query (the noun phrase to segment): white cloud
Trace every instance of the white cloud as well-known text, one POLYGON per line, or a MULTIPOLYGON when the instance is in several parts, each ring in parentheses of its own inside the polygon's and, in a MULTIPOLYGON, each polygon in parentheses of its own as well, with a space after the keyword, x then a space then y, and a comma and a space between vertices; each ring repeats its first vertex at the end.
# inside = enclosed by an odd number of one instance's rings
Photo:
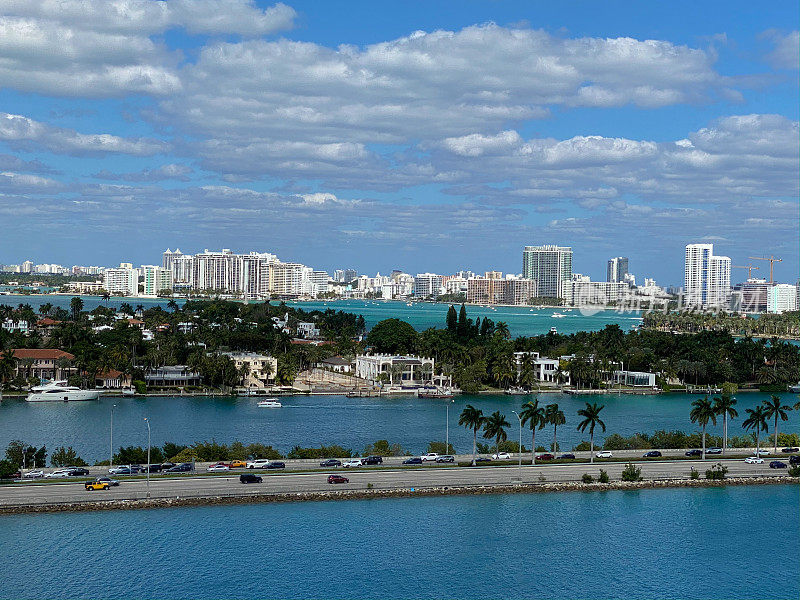
POLYGON ((776 47, 767 55, 767 59, 774 67, 792 70, 796 70, 800 69, 800 33, 797 29, 785 35, 773 30, 764 33, 767 37, 771 38, 776 47))

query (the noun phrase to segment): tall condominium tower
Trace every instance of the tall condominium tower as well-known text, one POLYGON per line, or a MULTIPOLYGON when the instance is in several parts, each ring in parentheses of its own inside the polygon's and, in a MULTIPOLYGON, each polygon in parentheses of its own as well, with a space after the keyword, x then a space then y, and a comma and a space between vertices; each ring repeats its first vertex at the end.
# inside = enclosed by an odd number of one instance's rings
POLYGON ((629 259, 626 257, 616 257, 609 260, 607 264, 607 282, 625 282, 625 277, 629 272, 629 259))
POLYGON ((685 259, 685 303, 690 306, 695 306, 705 308, 720 308, 727 307, 730 297, 730 281, 731 259, 725 256, 714 256, 713 251, 713 244, 690 244, 686 246, 685 259))
POLYGON ((564 285, 572 280, 572 259, 573 253, 571 247, 563 247, 552 245, 543 246, 525 246, 523 253, 523 278, 537 280, 538 296, 543 297, 555 297, 560 298, 564 297, 564 285))

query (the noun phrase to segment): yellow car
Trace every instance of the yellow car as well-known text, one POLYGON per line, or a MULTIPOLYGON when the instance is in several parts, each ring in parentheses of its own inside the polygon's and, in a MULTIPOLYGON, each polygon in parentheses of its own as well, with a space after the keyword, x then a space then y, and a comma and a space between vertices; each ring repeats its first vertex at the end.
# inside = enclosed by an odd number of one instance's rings
POLYGON ((246 468, 246 462, 241 460, 232 460, 229 465, 230 468, 246 468))
POLYGON ((101 481, 89 481, 85 483, 85 488, 87 491, 104 490, 108 490, 110 486, 109 482, 101 481))

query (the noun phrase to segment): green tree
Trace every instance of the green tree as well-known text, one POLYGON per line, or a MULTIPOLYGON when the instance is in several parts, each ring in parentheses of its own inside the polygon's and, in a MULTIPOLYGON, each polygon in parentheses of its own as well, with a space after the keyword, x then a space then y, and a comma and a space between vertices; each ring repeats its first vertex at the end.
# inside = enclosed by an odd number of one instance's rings
POLYGON ((484 426, 483 437, 486 439, 495 439, 497 448, 499 449, 500 442, 507 440, 507 433, 505 428, 509 427, 510 423, 506 420, 505 416, 498 411, 496 411, 487 417, 484 426))
POLYGON ((603 432, 607 431, 605 424, 600 417, 600 413, 605 405, 598 406, 597 403, 589 404, 587 401, 585 408, 579 410, 577 414, 585 419, 577 425, 577 431, 584 432, 588 427, 590 435, 590 463, 593 463, 594 451, 593 437, 596 426, 600 426, 603 432))
POLYGON ((557 429, 559 425, 564 425, 566 421, 564 412, 560 410, 557 403, 546 405, 545 412, 545 417, 548 424, 553 425, 554 429, 554 433, 552 450, 555 454, 558 448, 557 439, 557 429))
POLYGON ((774 443, 774 453, 777 453, 778 437, 778 419, 784 421, 788 421, 788 411, 793 410, 790 406, 782 404, 780 397, 772 394, 770 400, 764 400, 762 404, 764 408, 764 412, 767 419, 773 419, 774 421, 773 431, 774 443))
POLYGON ((706 428, 709 422, 712 422, 715 426, 717 413, 708 397, 696 399, 692 404, 692 409, 690 412, 690 418, 691 422, 699 424, 702 429, 702 460, 706 459, 706 428))
POLYGON ((737 401, 734 397, 727 393, 723 393, 720 397, 715 397, 713 406, 714 410, 717 415, 722 415, 723 421, 723 456, 725 455, 727 447, 728 433, 728 420, 738 417, 738 412, 735 408, 737 401))
POLYGON ((457 333, 458 318, 457 313, 454 306, 451 305, 448 310, 446 318, 446 323, 447 329, 450 333, 455 334, 457 333))
POLYGON ((468 337, 469 331, 469 321, 468 321, 466 309, 464 304, 462 304, 459 311, 459 315, 457 325, 457 334, 459 338, 463 339, 468 337))
POLYGON ((400 444, 391 444, 386 440, 379 440, 366 446, 363 453, 366 456, 370 455, 387 456, 401 456, 406 453, 400 444))
POLYGON ((472 465, 476 466, 477 450, 477 433, 483 426, 486 419, 481 410, 476 408, 469 404, 462 410, 457 424, 473 431, 473 454, 472 465))
POLYGON ((759 406, 754 409, 746 409, 745 411, 749 416, 743 421, 742 426, 747 431, 754 429, 756 438, 756 445, 757 451, 756 455, 759 455, 760 447, 760 431, 766 431, 768 427, 766 413, 763 406, 759 406))
POLYGON ((417 346, 419 336, 415 329, 408 323, 395 318, 392 318, 381 321, 374 326, 367 336, 367 344, 375 349, 376 352, 392 354, 406 354, 413 353, 417 346))
POLYGON ((538 399, 533 401, 529 401, 523 404, 520 412, 520 416, 523 426, 527 425, 531 429, 532 441, 531 449, 532 451, 532 457, 531 464, 535 466, 535 456, 536 450, 535 437, 537 429, 541 429, 547 424, 545 408, 540 406, 538 399))
POLYGON ((54 467, 77 466, 86 466, 87 464, 77 453, 71 446, 67 447, 62 446, 55 449, 51 456, 51 465, 54 467))
POLYGON ((78 296, 72 298, 70 302, 70 306, 72 314, 72 320, 77 321, 84 306, 83 300, 78 296))

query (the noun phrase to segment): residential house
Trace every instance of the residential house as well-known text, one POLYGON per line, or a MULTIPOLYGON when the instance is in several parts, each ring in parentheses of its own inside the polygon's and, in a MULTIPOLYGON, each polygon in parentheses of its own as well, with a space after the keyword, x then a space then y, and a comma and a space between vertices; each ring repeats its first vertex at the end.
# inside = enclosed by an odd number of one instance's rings
POLYGON ((13 356, 16 360, 16 375, 51 380, 63 380, 76 373, 77 369, 71 364, 75 357, 71 354, 58 349, 33 349, 24 348, 20 349, 12 349, 13 356))

